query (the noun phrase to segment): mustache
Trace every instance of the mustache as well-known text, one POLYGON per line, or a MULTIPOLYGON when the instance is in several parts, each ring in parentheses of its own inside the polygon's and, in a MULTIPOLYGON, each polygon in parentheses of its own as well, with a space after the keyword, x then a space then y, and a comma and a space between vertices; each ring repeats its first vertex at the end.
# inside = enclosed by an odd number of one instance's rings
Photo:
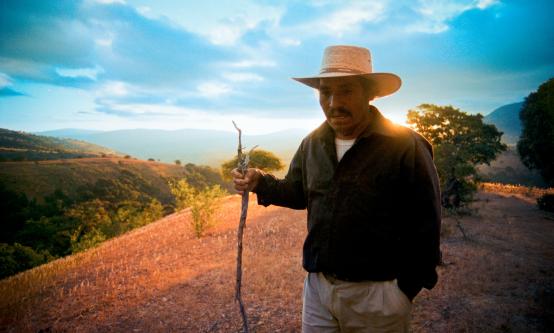
POLYGON ((331 117, 340 116, 351 116, 351 112, 345 108, 341 107, 337 107, 339 108, 332 108, 328 110, 327 115, 331 117))

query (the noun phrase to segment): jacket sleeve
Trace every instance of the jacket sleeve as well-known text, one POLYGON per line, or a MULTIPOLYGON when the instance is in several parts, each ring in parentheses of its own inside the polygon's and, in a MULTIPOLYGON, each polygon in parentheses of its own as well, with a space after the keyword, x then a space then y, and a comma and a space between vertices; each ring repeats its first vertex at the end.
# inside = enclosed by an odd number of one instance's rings
POLYGON ((305 209, 307 205, 303 184, 303 155, 302 151, 303 144, 301 144, 295 154, 291 163, 287 174, 284 179, 278 179, 274 176, 270 174, 263 175, 257 186, 253 191, 257 194, 258 204, 266 206, 271 204, 294 209, 305 209))
POLYGON ((429 142, 415 133, 415 146, 409 160, 409 189, 406 193, 409 210, 405 210, 408 214, 405 219, 406 227, 402 237, 402 255, 398 283, 399 287, 411 300, 423 287, 429 289, 433 288, 437 281, 436 267, 440 262, 440 235, 441 213, 440 187, 437 172, 433 160, 432 148, 429 142))

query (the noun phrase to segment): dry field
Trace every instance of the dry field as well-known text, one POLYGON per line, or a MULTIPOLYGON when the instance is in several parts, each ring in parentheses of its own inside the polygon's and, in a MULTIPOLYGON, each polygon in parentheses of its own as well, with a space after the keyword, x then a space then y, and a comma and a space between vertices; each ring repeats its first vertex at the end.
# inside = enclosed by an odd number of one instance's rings
MULTIPOLYGON (((36 268, 0 282, 0 332, 238 332, 241 327, 238 307, 234 300, 236 233, 240 208, 240 196, 232 196, 223 200, 218 219, 222 222, 203 239, 195 239, 188 225, 190 214, 186 211, 169 216, 157 222, 107 242, 95 249, 36 268)), ((511 194, 481 192, 472 207, 477 211, 473 215, 460 218, 459 222, 467 237, 463 236, 455 218, 445 218, 443 222, 443 258, 445 265, 439 268, 440 278, 438 285, 431 291, 424 291, 414 300, 413 327, 414 332, 553 332, 554 311, 554 216, 540 211, 531 203, 511 194)), ((258 207, 252 197, 245 236, 243 295, 253 332, 298 332, 300 328, 302 287, 304 276, 301 266, 301 251, 305 230, 305 212, 272 207, 258 207)))

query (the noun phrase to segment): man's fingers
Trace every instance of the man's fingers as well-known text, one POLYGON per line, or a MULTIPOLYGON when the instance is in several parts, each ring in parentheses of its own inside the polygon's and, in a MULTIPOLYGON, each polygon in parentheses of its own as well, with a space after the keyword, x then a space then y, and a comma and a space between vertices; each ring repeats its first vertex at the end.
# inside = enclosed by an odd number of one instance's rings
POLYGON ((235 178, 241 178, 245 177, 238 171, 238 168, 237 170, 236 168, 231 171, 231 175, 235 178))

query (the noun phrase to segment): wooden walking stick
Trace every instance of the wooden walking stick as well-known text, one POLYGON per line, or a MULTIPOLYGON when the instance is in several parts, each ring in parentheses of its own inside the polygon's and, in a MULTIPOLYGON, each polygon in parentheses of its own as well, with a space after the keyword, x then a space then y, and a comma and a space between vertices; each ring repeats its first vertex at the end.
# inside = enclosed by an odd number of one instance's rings
MULTIPOLYGON (((249 198, 249 191, 244 191, 242 195, 241 213, 239 226, 238 229, 238 240, 237 263, 236 281, 235 300, 239 302, 239 306, 243 322, 243 332, 248 333, 249 329, 247 318, 247 316, 241 296, 242 266, 242 243, 243 233, 246 221, 249 198)), ((242 132, 238 127, 234 121, 233 122, 234 127, 238 130, 238 148, 237 150, 238 164, 237 168, 244 176, 248 168, 249 155, 255 147, 251 149, 249 154, 244 154, 241 139, 242 132)))

